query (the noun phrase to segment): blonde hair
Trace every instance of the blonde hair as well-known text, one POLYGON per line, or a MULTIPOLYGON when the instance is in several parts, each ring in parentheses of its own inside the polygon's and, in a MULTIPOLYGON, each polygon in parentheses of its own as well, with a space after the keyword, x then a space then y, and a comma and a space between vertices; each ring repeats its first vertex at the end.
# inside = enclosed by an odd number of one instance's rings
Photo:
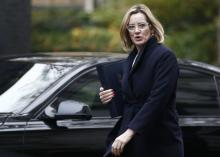
POLYGON ((127 29, 127 26, 129 22, 131 15, 139 13, 141 13, 146 16, 146 19, 147 21, 150 25, 150 29, 152 30, 153 34, 156 38, 158 43, 162 43, 164 40, 164 30, 161 24, 155 17, 147 6, 143 4, 139 4, 133 6, 129 9, 128 10, 124 16, 124 17, 121 24, 120 33, 121 38, 124 50, 127 51, 133 50, 134 46, 134 45, 130 37, 129 33, 127 29))

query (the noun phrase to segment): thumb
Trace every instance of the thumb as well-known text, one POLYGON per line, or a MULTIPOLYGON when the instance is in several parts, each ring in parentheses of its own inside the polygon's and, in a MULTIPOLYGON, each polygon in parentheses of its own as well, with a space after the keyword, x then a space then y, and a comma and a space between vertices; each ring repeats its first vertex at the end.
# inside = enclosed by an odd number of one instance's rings
POLYGON ((100 87, 100 91, 104 91, 104 88, 102 87, 100 87))

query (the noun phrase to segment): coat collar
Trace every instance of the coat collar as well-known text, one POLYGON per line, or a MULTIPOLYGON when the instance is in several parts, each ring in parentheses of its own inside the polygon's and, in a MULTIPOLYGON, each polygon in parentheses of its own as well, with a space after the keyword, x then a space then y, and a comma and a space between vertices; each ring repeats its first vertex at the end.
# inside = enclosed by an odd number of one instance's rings
POLYGON ((143 48, 138 54, 137 53, 137 49, 135 48, 130 54, 128 59, 130 64, 129 65, 129 77, 132 74, 139 64, 140 64, 141 60, 142 59, 144 54, 147 53, 146 55, 148 56, 150 53, 150 51, 148 51, 151 47, 152 46, 156 44, 157 42, 157 40, 154 36, 150 38, 145 44, 143 48), (138 55, 134 64, 132 68, 131 66, 133 61, 136 55, 137 54, 138 55))

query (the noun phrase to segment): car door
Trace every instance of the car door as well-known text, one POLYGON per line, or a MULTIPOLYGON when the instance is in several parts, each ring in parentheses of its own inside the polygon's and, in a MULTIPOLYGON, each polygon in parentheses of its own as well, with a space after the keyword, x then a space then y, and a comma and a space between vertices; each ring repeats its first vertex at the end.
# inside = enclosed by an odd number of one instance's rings
POLYGON ((180 117, 180 123, 183 133, 184 142, 185 148, 185 156, 189 157, 194 156, 209 156, 216 157, 220 155, 220 120, 219 97, 218 90, 216 82, 216 77, 212 74, 210 72, 185 66, 185 67, 180 66, 180 74, 178 82, 177 93, 177 107, 180 117))
POLYGON ((0 124, 0 156, 4 156, 11 157, 9 156, 18 157, 24 157, 23 154, 23 144, 24 130, 26 123, 26 121, 22 118, 22 114, 21 116, 12 116, 11 118, 11 114, 9 114, 7 115, 6 113, 0 115, 0 119, 4 122, 0 124))
POLYGON ((110 118, 107 106, 102 104, 99 99, 99 91, 100 83, 98 78, 96 69, 92 68, 83 72, 78 76, 72 80, 55 96, 49 101, 47 107, 35 118, 30 120, 25 130, 25 137, 24 142, 27 149, 38 154, 45 153, 46 151, 52 154, 55 152, 73 152, 81 152, 90 152, 90 156, 92 152, 97 152, 99 149, 99 155, 104 152, 105 145, 105 141, 106 137, 110 130, 118 120, 117 118, 110 118), (77 118, 79 119, 74 119, 54 120, 53 117, 56 112, 58 103, 57 102, 63 100, 70 100, 76 103, 88 105, 90 109, 92 114, 92 119, 88 120, 77 118))

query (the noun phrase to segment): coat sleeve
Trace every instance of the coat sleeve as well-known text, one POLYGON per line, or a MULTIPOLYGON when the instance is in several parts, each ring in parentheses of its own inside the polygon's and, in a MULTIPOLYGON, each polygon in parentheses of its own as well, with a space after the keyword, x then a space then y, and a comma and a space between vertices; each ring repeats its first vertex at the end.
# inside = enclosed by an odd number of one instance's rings
POLYGON ((168 102, 175 94, 178 76, 179 73, 177 61, 175 56, 171 52, 167 52, 162 55, 157 62, 154 71, 154 80, 152 88, 149 96, 142 107, 129 124, 128 127, 137 133, 141 133, 142 131, 151 127, 151 126, 155 121, 161 114, 164 109, 169 106, 168 102))

